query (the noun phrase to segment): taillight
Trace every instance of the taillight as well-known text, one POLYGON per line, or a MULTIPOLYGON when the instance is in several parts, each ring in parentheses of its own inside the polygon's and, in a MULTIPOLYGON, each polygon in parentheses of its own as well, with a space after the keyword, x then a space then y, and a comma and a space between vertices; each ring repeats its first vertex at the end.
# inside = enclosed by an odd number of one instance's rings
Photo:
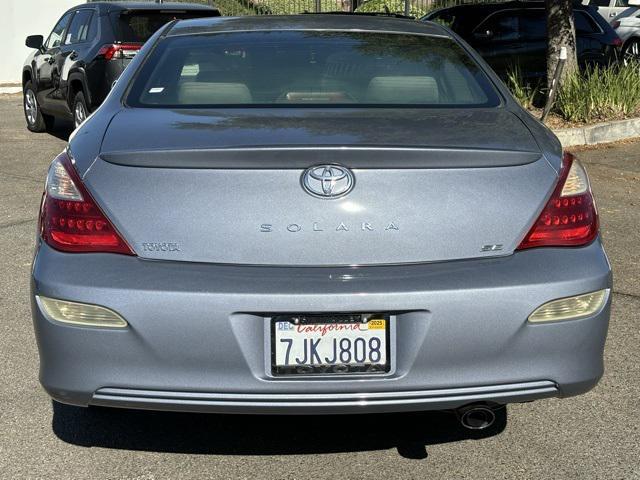
POLYGON ((623 46, 623 40, 618 37, 617 37, 611 41, 613 46, 618 48, 623 46))
POLYGON ((564 153, 563 160, 558 183, 551 197, 536 222, 518 248, 519 250, 528 248, 548 246, 579 246, 588 244, 595 239, 598 233, 598 217, 587 174, 580 162, 571 153, 564 153))
POLYGON ((121 44, 108 44, 101 47, 97 55, 103 57, 107 60, 118 59, 133 58, 138 51, 142 48, 142 44, 130 43, 125 43, 121 44))
POLYGON ((134 255, 134 253, 101 210, 84 185, 76 171, 67 152, 62 152, 51 164, 47 177, 40 215, 40 231, 42 239, 49 245, 55 249, 67 252, 104 252, 134 255))

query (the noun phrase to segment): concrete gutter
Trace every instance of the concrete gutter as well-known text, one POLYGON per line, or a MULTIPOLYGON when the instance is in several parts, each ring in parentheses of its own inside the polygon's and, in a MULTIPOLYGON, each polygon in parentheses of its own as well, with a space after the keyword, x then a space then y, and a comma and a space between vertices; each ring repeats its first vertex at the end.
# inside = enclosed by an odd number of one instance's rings
POLYGON ((593 145, 603 143, 608 143, 640 137, 640 117, 632 119, 601 123, 584 127, 554 130, 554 132, 561 142, 564 147, 587 145, 593 145))
POLYGON ((11 94, 22 93, 22 88, 21 84, 1 84, 0 82, 0 95, 3 94, 11 94))

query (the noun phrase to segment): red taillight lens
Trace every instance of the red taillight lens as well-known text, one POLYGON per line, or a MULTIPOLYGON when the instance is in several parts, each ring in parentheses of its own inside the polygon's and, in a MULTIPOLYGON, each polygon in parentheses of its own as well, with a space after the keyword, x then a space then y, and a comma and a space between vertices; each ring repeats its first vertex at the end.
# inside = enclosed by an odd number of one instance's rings
POLYGON ((116 253, 134 255, 133 252, 98 206, 82 182, 66 152, 62 152, 51 164, 47 178, 40 214, 40 230, 42 239, 49 245, 55 249, 67 252, 95 252, 116 253))
POLYGON ((123 44, 108 44, 101 47, 97 55, 103 57, 107 60, 118 59, 131 58, 142 48, 142 44, 130 43, 125 43, 123 44))
POLYGON ((619 47, 618 48, 623 46, 623 40, 617 37, 612 41, 612 45, 615 47, 619 47))
POLYGON ((578 160, 571 153, 564 153, 559 181, 550 199, 536 222, 518 248, 519 250, 528 248, 548 246, 579 246, 588 244, 595 239, 598 233, 598 215, 586 172, 578 160))

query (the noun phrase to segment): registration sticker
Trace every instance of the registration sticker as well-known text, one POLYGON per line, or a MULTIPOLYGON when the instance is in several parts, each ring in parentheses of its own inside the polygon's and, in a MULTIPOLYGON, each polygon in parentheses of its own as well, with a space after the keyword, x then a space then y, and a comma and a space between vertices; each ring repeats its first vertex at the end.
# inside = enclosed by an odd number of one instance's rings
POLYGON ((375 320, 370 320, 368 323, 368 327, 370 330, 373 329, 380 329, 384 330, 386 327, 386 320, 382 319, 373 319, 375 320))

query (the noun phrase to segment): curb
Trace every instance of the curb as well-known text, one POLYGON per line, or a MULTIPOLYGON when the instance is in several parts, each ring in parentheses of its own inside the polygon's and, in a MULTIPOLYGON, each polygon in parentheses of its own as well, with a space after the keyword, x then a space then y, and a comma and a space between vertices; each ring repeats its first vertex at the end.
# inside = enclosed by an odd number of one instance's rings
POLYGON ((22 93, 22 87, 18 86, 1 86, 0 89, 0 95, 5 94, 15 94, 22 93))
POLYGON ((584 127, 553 130, 554 134, 558 137, 563 147, 579 146, 586 145, 593 145, 603 143, 608 143, 640 137, 640 117, 632 119, 602 123, 584 127))

